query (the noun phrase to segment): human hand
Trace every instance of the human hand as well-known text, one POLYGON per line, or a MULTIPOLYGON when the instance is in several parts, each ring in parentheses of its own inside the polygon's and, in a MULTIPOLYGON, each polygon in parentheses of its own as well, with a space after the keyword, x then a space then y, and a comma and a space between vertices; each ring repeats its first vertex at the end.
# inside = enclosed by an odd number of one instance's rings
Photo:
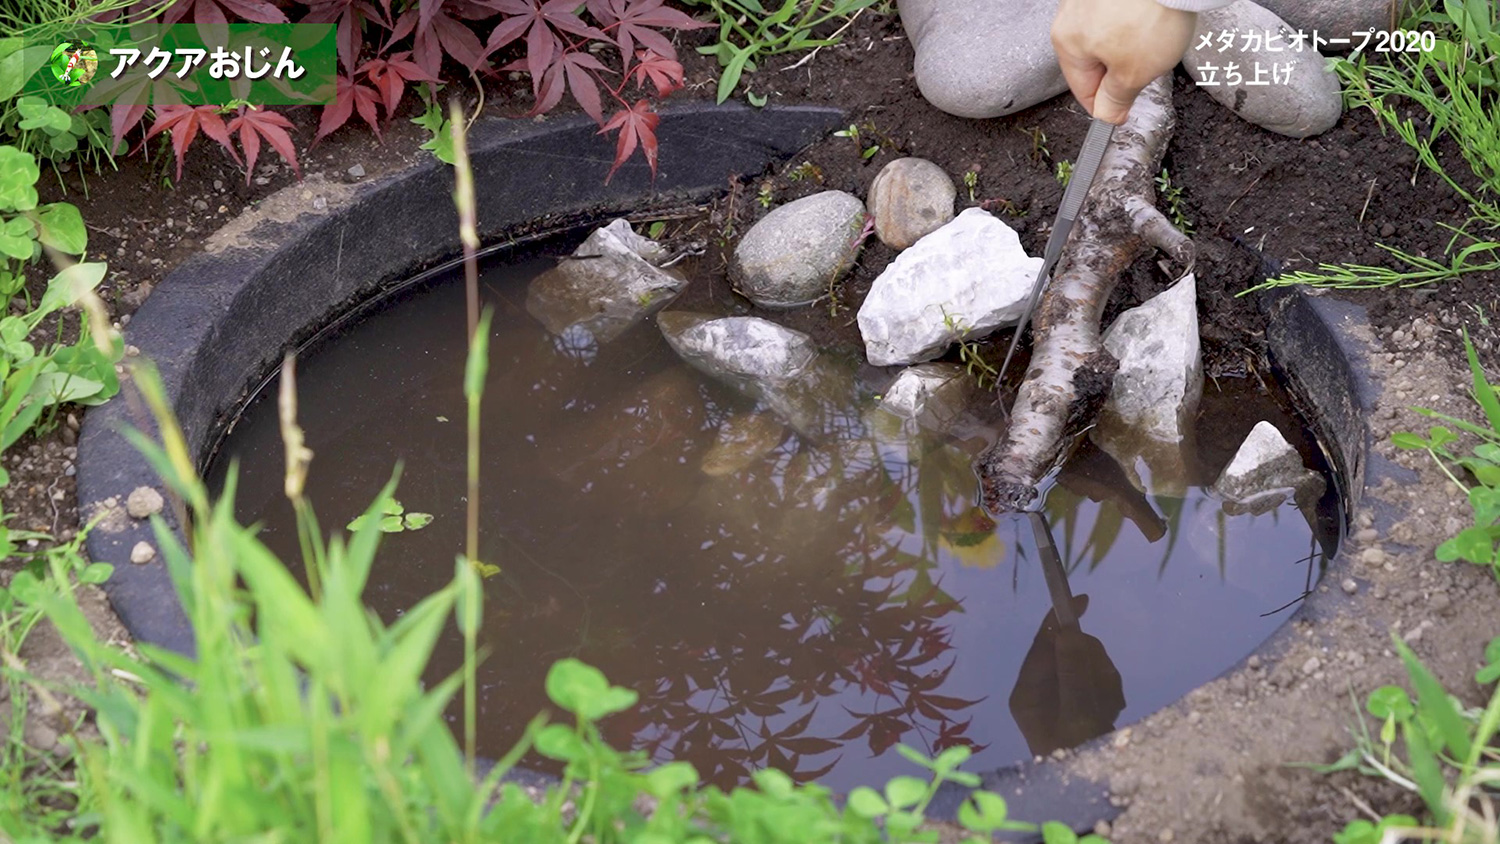
POLYGON ((1153 0, 1062 0, 1050 33, 1062 71, 1074 95, 1093 117, 1118 125, 1124 122, 1137 95, 1144 87, 1181 61, 1196 28, 1196 13, 1170 9, 1153 0))

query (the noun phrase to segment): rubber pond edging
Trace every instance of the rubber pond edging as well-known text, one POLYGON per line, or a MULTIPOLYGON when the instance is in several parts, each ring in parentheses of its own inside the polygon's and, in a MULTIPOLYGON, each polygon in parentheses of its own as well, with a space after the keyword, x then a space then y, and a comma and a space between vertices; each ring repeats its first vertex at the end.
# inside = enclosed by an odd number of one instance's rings
MULTIPOLYGON (((284 188, 207 239, 203 251, 176 268, 133 317, 126 340, 156 365, 193 457, 201 465, 221 432, 220 423, 277 365, 283 355, 348 309, 459 252, 449 168, 428 157, 416 166, 356 185, 313 179, 284 188)), ((760 172, 846 123, 843 111, 819 107, 750 108, 689 104, 662 111, 660 172, 654 182, 643 162, 628 164, 606 185, 611 159, 592 122, 577 117, 540 122, 478 120, 470 135, 481 241, 490 242, 623 211, 706 199, 724 189, 730 175, 760 172)), ((1295 289, 1271 291, 1260 299, 1271 318, 1267 336, 1271 358, 1327 446, 1346 505, 1346 520, 1368 505, 1364 491, 1384 477, 1404 471, 1373 455, 1365 418, 1375 398, 1358 333, 1362 312, 1331 297, 1313 297, 1295 289)), ((154 434, 150 420, 135 418, 124 395, 86 413, 79 445, 78 494, 84 514, 99 521, 86 540, 90 559, 116 567, 105 588, 117 614, 135 639, 189 654, 194 640, 160 556, 145 564, 130 563, 131 549, 140 541, 157 544, 148 522, 128 517, 124 501, 135 487, 162 488, 150 465, 119 432, 128 424, 154 434)), ((1067 766, 1045 760, 982 774, 983 786, 1006 797, 1015 818, 1058 819, 1081 831, 1118 814, 1102 782, 1071 774, 1067 766)), ((1314 591, 1287 621, 1326 614, 1346 598, 1340 590, 1314 591)), ((929 817, 953 819, 968 789, 945 786, 929 808, 929 817)), ((1290 641, 1294 625, 1285 622, 1254 653, 1274 653, 1290 641)), ((161 515, 180 538, 180 522, 169 506, 161 515)), ((1069 752, 1070 756, 1111 741, 1108 734, 1069 752)), ((1324 574, 1343 569, 1347 552, 1341 549, 1324 574)))
MULTIPOLYGON (((356 185, 310 178, 283 189, 206 239, 204 250, 175 269, 134 315, 125 335, 159 369, 167 403, 175 411, 193 458, 201 464, 215 438, 218 421, 295 346, 349 307, 410 276, 459 254, 458 223, 453 203, 451 168, 424 154, 422 164, 356 185)), ((843 111, 825 107, 752 108, 687 104, 662 110, 659 129, 659 171, 655 179, 642 161, 628 163, 606 184, 613 150, 585 116, 534 121, 480 119, 469 134, 480 238, 487 242, 580 217, 704 200, 724 189, 730 176, 756 173, 806 147, 846 121, 843 111)), ((145 564, 132 564, 131 551, 139 541, 157 544, 148 521, 129 518, 124 503, 136 487, 162 488, 156 473, 120 432, 127 425, 155 434, 151 420, 136 418, 124 394, 85 414, 79 445, 78 497, 84 518, 100 520, 86 540, 90 559, 115 566, 105 589, 116 612, 135 639, 190 654, 194 640, 160 555, 145 564)), ((180 518, 169 505, 161 514, 181 537, 180 518)))

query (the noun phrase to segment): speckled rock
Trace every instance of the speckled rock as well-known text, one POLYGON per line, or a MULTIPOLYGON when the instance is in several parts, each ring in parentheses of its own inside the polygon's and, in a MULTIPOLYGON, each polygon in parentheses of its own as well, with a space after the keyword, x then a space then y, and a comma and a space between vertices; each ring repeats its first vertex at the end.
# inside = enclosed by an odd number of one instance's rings
POLYGON ((873 181, 869 192, 868 207, 874 219, 875 233, 883 243, 898 250, 910 247, 922 237, 953 220, 957 190, 951 178, 937 165, 924 159, 910 157, 895 160, 884 166, 873 181))
POLYGON ((939 109, 959 117, 988 118, 1015 113, 1068 90, 1050 39, 1051 23, 1057 8, 1057 0, 898 0, 902 22, 915 51, 914 72, 922 96, 939 109))
POLYGON ((729 268, 730 278, 741 293, 762 307, 779 308, 807 304, 827 296, 833 283, 852 265, 867 218, 864 203, 851 194, 840 191, 824 191, 775 208, 747 231, 732 255, 729 268))
POLYGON ((1326 132, 1336 124, 1342 112, 1341 86, 1336 75, 1326 67, 1326 59, 1309 45, 1299 52, 1282 39, 1279 51, 1267 50, 1264 34, 1293 30, 1274 13, 1248 0, 1239 0, 1229 6, 1200 14, 1196 32, 1182 63, 1189 74, 1210 97, 1253 124, 1288 137, 1304 138, 1326 132), (1222 33, 1237 33, 1228 46, 1218 40, 1222 33), (1238 81, 1228 75, 1229 65, 1235 65, 1238 81))

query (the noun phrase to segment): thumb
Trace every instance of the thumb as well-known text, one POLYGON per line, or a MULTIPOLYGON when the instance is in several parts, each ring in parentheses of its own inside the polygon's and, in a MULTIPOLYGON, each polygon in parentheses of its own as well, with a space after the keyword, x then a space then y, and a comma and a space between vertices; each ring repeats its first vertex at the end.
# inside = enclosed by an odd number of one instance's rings
POLYGON ((1123 124, 1128 117, 1132 105, 1143 87, 1127 81, 1123 74, 1110 69, 1105 75, 1099 87, 1092 113, 1094 117, 1116 125, 1123 124))

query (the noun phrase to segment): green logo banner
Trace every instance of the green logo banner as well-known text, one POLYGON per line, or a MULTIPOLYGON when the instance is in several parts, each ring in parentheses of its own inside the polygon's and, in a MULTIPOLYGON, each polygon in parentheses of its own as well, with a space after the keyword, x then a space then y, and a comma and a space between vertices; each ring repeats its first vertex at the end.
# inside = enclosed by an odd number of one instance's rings
POLYGON ((150 23, 123 27, 104 27, 55 44, 27 46, 25 52, 40 60, 21 86, 22 92, 40 96, 61 107, 119 104, 138 105, 285 105, 328 104, 335 100, 337 59, 334 24, 179 24, 168 26, 150 23))

